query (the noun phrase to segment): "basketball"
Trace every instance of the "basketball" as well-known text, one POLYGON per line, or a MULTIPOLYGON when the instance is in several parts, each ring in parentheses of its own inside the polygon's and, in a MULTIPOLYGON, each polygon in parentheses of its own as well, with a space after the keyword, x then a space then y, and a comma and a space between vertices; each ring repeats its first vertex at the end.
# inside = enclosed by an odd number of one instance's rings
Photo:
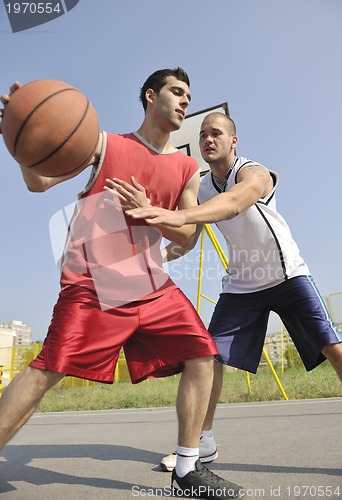
POLYGON ((21 87, 12 94, 9 102, 4 108, 2 123, 2 133, 5 144, 12 157, 22 166, 44 176, 57 177, 72 173, 88 165, 96 147, 99 133, 99 122, 94 108, 86 96, 78 89, 66 83, 56 80, 35 80, 21 87))

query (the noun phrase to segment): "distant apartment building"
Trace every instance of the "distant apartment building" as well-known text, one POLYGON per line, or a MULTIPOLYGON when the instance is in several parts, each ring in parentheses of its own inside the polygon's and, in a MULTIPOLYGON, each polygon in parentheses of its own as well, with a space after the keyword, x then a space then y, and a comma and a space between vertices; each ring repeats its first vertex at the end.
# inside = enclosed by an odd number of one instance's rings
POLYGON ((13 347, 27 345, 31 344, 31 338, 32 328, 20 321, 14 320, 9 323, 5 324, 0 324, 0 366, 8 367, 12 364, 13 347))
POLYGON ((9 328, 11 328, 16 334, 15 345, 27 345, 32 343, 32 327, 25 324, 20 321, 14 320, 12 322, 8 324, 9 328))
POLYGON ((0 366, 5 367, 5 368, 11 366, 13 346, 15 345, 15 333, 10 329, 0 327, 0 366))
POLYGON ((288 364, 289 355, 296 351, 294 344, 288 333, 282 325, 282 331, 280 332, 268 334, 265 339, 264 347, 272 363, 272 364, 281 363, 288 364))

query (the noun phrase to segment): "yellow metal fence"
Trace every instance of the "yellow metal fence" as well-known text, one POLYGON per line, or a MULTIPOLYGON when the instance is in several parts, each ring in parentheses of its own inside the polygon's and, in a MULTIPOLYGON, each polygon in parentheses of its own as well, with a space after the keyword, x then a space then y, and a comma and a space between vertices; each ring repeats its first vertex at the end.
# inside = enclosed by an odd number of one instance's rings
MULTIPOLYGON (((0 348, 0 398, 3 390, 14 377, 18 373, 30 363, 39 353, 42 347, 42 343, 37 343, 28 345, 0 348)), ((130 381, 130 378, 124 354, 121 351, 114 375, 114 383, 130 381)), ((97 382, 67 376, 59 383, 71 388, 78 387, 89 387, 97 382)))
MULTIPOLYGON (((0 348, 0 398, 3 390, 13 378, 18 373, 30 363, 38 354, 42 347, 42 343, 36 343, 22 346, 8 347, 0 348)), ((275 366, 277 370, 282 372, 288 367, 292 367, 300 365, 301 361, 297 352, 285 328, 277 337, 266 338, 261 365, 275 366)), ((123 350, 120 354, 117 366, 114 375, 114 382, 129 382, 130 378, 123 350)), ((58 383, 69 388, 88 387, 96 383, 96 382, 68 376, 58 383)), ((287 399, 285 394, 282 395, 287 399)))

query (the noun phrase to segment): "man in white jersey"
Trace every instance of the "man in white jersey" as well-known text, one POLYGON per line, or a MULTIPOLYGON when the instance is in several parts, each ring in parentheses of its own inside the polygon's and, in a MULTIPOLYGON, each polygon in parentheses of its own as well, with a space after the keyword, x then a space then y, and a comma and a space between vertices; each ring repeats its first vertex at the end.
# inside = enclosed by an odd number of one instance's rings
MULTIPOLYGON (((215 367, 215 375, 211 400, 203 429, 200 452, 206 462, 217 457, 216 445, 211 431, 215 410, 222 387, 223 363, 228 365, 256 373, 263 347, 270 310, 276 312, 282 320, 293 340, 307 370, 313 369, 327 358, 331 363, 342 381, 342 337, 332 323, 323 301, 285 221, 276 210, 275 191, 278 181, 278 175, 254 161, 236 157, 235 151, 238 139, 234 122, 223 113, 212 113, 205 118, 201 126, 199 142, 202 156, 210 167, 210 172, 202 178, 199 195, 200 206, 178 211, 169 211, 153 207, 140 208, 128 211, 131 216, 144 219, 151 225, 162 223, 174 227, 180 227, 185 224, 198 223, 197 232, 187 249, 172 244, 165 250, 166 260, 172 260, 194 247, 204 223, 216 223, 226 241, 229 259, 229 268, 223 280, 223 288, 209 326, 209 331, 215 340, 219 353, 215 367)), ((162 460, 161 466, 165 470, 172 470, 176 457, 172 454, 162 460)))

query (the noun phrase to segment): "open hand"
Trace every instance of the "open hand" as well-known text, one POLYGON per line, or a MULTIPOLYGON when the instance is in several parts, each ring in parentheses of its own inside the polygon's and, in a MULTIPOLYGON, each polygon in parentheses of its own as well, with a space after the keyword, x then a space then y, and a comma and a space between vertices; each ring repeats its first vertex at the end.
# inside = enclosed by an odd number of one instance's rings
POLYGON ((110 179, 106 179, 108 186, 104 186, 104 190, 113 195, 113 199, 106 199, 107 203, 113 204, 115 206, 121 206, 124 211, 141 207, 150 207, 150 200, 147 198, 145 188, 137 182, 133 176, 131 178, 132 185, 126 182, 117 178, 110 179), (119 198, 119 202, 114 200, 119 198))
POLYGON ((136 219, 144 219, 146 223, 152 225, 161 224, 177 228, 182 227, 186 223, 186 219, 184 214, 181 210, 173 211, 158 207, 148 206, 150 207, 145 207, 128 210, 127 209, 126 214, 136 219))

